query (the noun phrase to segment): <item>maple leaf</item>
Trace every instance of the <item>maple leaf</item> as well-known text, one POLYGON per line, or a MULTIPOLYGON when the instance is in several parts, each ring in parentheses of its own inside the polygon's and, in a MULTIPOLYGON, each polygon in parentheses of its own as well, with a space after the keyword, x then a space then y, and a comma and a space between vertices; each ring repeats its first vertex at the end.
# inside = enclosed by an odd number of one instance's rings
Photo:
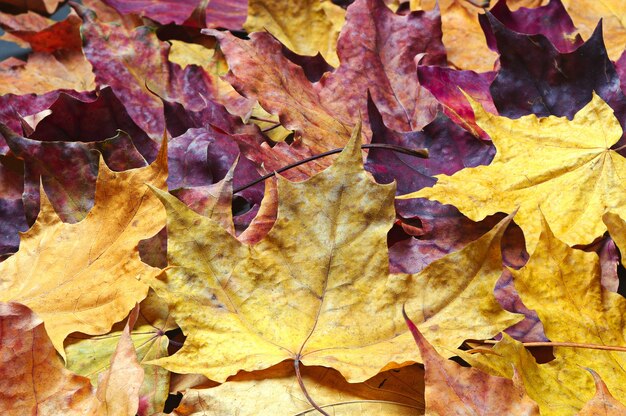
POLYGON ((279 0, 249 0, 248 11, 248 16, 244 26, 247 32, 266 31, 272 34, 282 43, 294 52, 305 55, 314 55, 320 52, 325 59, 333 66, 338 66, 339 60, 336 50, 336 45, 340 30, 344 23, 344 10, 330 1, 308 0, 294 0, 287 3, 279 0))
POLYGON ((138 407, 138 393, 144 374, 136 359, 135 352, 129 337, 130 327, 126 326, 120 337, 119 342, 111 359, 111 368, 103 374, 98 389, 93 389, 88 379, 73 373, 65 368, 55 349, 47 335, 41 320, 26 306, 16 303, 0 303, 0 324, 3 330, 0 339, 0 355, 2 362, 0 368, 0 407, 9 414, 26 414, 103 415, 135 415, 138 407))
POLYGON ((419 84, 416 74, 416 56, 422 55, 420 62, 429 65, 441 65, 445 63, 446 52, 441 41, 440 15, 437 10, 430 12, 412 12, 405 16, 395 14, 380 0, 358 0, 348 8, 345 25, 339 38, 337 48, 341 64, 336 70, 320 81, 320 95, 334 113, 340 114, 345 111, 345 103, 349 101, 355 104, 357 108, 349 108, 348 113, 352 123, 367 113, 367 101, 365 92, 369 91, 388 126, 399 131, 408 131, 421 128, 432 120, 436 113, 435 99, 419 84), (361 68, 364 61, 367 65, 365 72, 361 68), (363 44, 364 31, 368 42, 363 44))
POLYGON ((314 154, 342 146, 347 142, 352 126, 367 113, 367 93, 368 89, 388 124, 397 130, 414 130, 427 124, 436 114, 436 100, 417 83, 415 56, 425 52, 424 64, 445 63, 445 54, 440 39, 439 16, 437 12, 417 12, 404 16, 396 15, 380 0, 359 0, 350 6, 337 48, 341 64, 334 72, 326 74, 318 83, 311 84, 301 67, 290 62, 282 53, 283 46, 268 33, 252 33, 248 42, 214 30, 204 32, 218 38, 231 72, 227 78, 235 88, 249 98, 256 98, 267 112, 279 115, 281 124, 288 129, 296 131, 314 154), (362 71, 363 61, 368 63, 368 71, 362 71))
POLYGON ((496 156, 490 165, 464 169, 451 176, 438 175, 436 185, 400 198, 424 197, 453 205, 475 222, 497 212, 511 212, 519 207, 515 222, 523 229, 528 253, 533 251, 541 231, 541 217, 537 209, 538 205, 557 237, 570 245, 590 243, 607 230, 600 217, 608 207, 626 216, 623 211, 626 201, 619 178, 626 175, 626 162, 622 156, 609 148, 622 137, 622 130, 610 107, 598 96, 594 94, 592 100, 570 120, 553 116, 541 118, 531 115, 514 120, 489 114, 478 104, 468 97, 476 115, 477 124, 489 134, 497 150, 496 156))
POLYGON ((75 222, 83 219, 92 206, 98 168, 99 154, 93 150, 100 150, 106 163, 115 170, 121 170, 145 166, 146 162, 136 147, 151 154, 153 143, 146 134, 137 127, 127 115, 123 107, 109 89, 104 89, 96 101, 86 103, 62 94, 51 107, 52 114, 44 118, 28 138, 19 136, 1 124, 0 130, 13 154, 24 161, 24 207, 29 223, 33 223, 39 208, 39 188, 41 182, 48 193, 53 206, 64 222, 75 222), (111 127, 94 129, 94 123, 89 121, 91 116, 96 118, 113 119, 120 123, 110 123, 111 127), (134 136, 115 129, 116 125, 124 128, 134 136))
POLYGON ((77 99, 62 92, 48 109, 51 114, 47 115, 37 123, 34 131, 29 133, 27 138, 19 136, 4 127, 0 127, 12 153, 25 162, 24 183, 24 207, 29 223, 33 223, 39 209, 39 187, 41 181, 56 211, 64 222, 75 222, 82 219, 93 205, 93 198, 97 173, 99 156, 94 150, 101 152, 105 161, 109 167, 117 171, 145 166, 146 162, 144 157, 154 156, 157 149, 155 144, 129 117, 124 107, 109 88, 103 88, 95 99, 77 99), (104 126, 99 123, 100 119, 108 121, 104 126))
POLYGON ((529 395, 538 403, 543 414, 570 414, 580 409, 592 397, 594 389, 593 379, 583 367, 592 369, 599 374, 611 393, 619 400, 626 398, 626 390, 624 386, 624 352, 591 349, 595 346, 623 346, 625 342, 623 316, 626 310, 626 299, 602 287, 599 261, 596 254, 573 249, 556 238, 544 220, 540 239, 536 249, 525 267, 518 271, 512 269, 515 285, 523 302, 530 308, 536 311, 543 324, 546 335, 554 344, 555 360, 539 366, 521 344, 506 338, 493 349, 498 355, 489 354, 475 359, 462 356, 471 363, 493 373, 509 377, 511 362, 519 370, 529 395), (568 346, 560 343, 574 343, 568 346))
POLYGON ((184 346, 175 355, 152 362, 173 371, 201 373, 213 380, 222 381, 239 370, 260 370, 287 359, 311 366, 322 365, 336 368, 351 382, 364 380, 383 370, 397 367, 418 359, 411 337, 402 322, 401 307, 403 303, 423 322, 424 329, 438 344, 456 346, 465 339, 478 333, 486 335, 517 322, 518 316, 502 310, 490 293, 501 271, 500 238, 510 219, 502 222, 490 232, 461 251, 443 258, 417 275, 389 275, 385 236, 394 216, 393 201, 395 185, 374 185, 363 170, 358 138, 361 132, 356 128, 353 138, 332 167, 302 183, 292 183, 280 178, 278 184, 279 205, 277 220, 267 236, 254 246, 243 245, 215 222, 192 211, 173 197, 158 191, 168 213, 168 267, 165 273, 148 281, 155 291, 169 303, 174 317, 187 337, 184 346))
POLYGON ((404 314, 405 319, 419 349, 425 368, 425 414, 430 415, 469 414, 490 414, 539 415, 539 409, 534 401, 529 398, 515 373, 512 381, 506 378, 491 376, 476 369, 462 367, 458 364, 443 358, 420 332, 413 322, 404 314))
POLYGON ((133 305, 145 298, 148 287, 137 279, 159 272, 141 262, 136 248, 139 240, 150 237, 164 227, 165 219, 161 205, 144 184, 149 183, 160 188, 165 188, 166 166, 166 146, 164 145, 156 161, 148 167, 117 173, 110 171, 104 163, 100 163, 94 206, 85 219, 75 224, 67 224, 62 222, 42 192, 40 213, 34 225, 21 236, 20 251, 0 264, 1 301, 17 301, 26 305, 42 318, 54 347, 64 356, 63 341, 68 334, 76 331, 88 334, 100 334, 108 332, 113 324, 124 318, 133 305))
POLYGON ((602 37, 602 24, 600 23, 592 36, 582 45, 571 53, 560 53, 545 36, 520 34, 508 29, 492 16, 487 14, 498 45, 501 68, 490 88, 495 105, 501 115, 514 118, 529 114, 566 116, 570 118, 591 100, 592 93, 596 93, 601 97, 614 109, 623 128, 626 124, 626 98, 619 87, 619 79, 614 66, 607 56, 602 37))
MULTIPOLYGON (((320 367, 301 367, 302 378, 312 396, 322 409, 329 411, 334 415, 359 415, 382 414, 392 416, 405 416, 414 415, 423 409, 423 369, 415 365, 399 369, 383 372, 362 383, 348 383, 336 370, 320 367)), ((293 367, 290 363, 282 363, 268 369, 249 373, 239 373, 223 384, 212 388, 194 388, 186 391, 180 404, 171 414, 178 416, 195 415, 202 411, 206 416, 231 414, 234 406, 240 416, 251 416, 258 415, 261 408, 267 414, 288 414, 311 415, 317 412, 302 395, 293 367)))

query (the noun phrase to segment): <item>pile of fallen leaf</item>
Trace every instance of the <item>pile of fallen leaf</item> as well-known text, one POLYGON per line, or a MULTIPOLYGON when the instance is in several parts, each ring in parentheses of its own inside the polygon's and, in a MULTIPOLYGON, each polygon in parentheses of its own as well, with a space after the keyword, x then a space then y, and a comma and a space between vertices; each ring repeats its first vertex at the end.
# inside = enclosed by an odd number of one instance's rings
POLYGON ((626 17, 626 1, 502 0, 483 10, 476 0, 405 1, 255 0, 84 0, 60 23, 45 17, 57 8, 59 0, 0 1, 2 38, 29 49, 26 61, 13 57, 0 63, 0 414, 5 415, 415 415, 486 414, 501 415, 626 415, 626 299, 617 291, 622 269, 619 250, 626 250, 626 17))

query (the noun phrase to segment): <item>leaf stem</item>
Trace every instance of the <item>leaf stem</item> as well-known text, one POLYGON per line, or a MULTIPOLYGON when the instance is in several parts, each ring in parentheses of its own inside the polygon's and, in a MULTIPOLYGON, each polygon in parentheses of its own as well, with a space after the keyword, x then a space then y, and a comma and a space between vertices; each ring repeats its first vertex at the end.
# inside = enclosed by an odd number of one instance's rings
POLYGON ((297 357, 294 361, 294 367, 299 385, 304 395, 309 403, 320 413, 325 416, 331 416, 326 412, 312 399, 307 390, 305 386, 301 375, 299 366, 300 362, 297 357))
POLYGON ((617 152, 618 152, 624 149, 625 147, 626 149, 626 145, 623 145, 615 149, 609 149, 614 151, 617 152))
MULTIPOLYGON (((342 148, 337 148, 320 154, 309 157, 280 168, 253 181, 247 184, 234 189, 232 194, 235 194, 266 180, 267 179, 285 171, 320 158, 339 153, 344 149, 342 148)), ((428 158, 428 149, 411 149, 399 146, 387 144, 381 144, 373 143, 371 144, 364 144, 360 147, 363 149, 383 149, 405 154, 416 157, 423 158, 428 158)))
MULTIPOLYGON (((344 405, 357 404, 366 404, 371 403, 382 404, 386 404, 403 407, 410 408, 423 412, 425 407, 419 407, 404 403, 382 400, 368 400, 364 399, 362 400, 354 400, 338 402, 325 405, 321 407, 332 407, 344 405)), ((307 414, 311 410, 308 410, 295 414, 292 416, 302 416, 307 414)))
MULTIPOLYGON (((567 342, 526 342, 521 344, 525 347, 561 347, 582 348, 602 350, 615 351, 626 352, 626 347, 620 346, 610 346, 604 345, 583 343, 567 342)), ((494 345, 500 341, 492 340, 484 340, 478 341, 472 340, 472 342, 478 342, 478 343, 494 345)), ((477 353, 482 351, 476 351, 476 349, 466 351, 469 353, 477 353)))

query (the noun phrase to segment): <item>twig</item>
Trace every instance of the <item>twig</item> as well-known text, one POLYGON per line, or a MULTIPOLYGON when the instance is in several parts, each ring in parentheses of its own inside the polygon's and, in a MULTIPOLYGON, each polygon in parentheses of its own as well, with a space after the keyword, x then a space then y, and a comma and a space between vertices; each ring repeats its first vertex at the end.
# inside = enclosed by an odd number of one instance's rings
POLYGON ((294 366, 296 374, 297 379, 300 387, 304 395, 309 403, 324 416, 331 416, 326 412, 312 399, 307 390, 305 386, 300 372, 299 363, 300 363, 299 359, 294 359, 294 366))
MULTIPOLYGON (((626 347, 620 346, 610 346, 604 345, 583 343, 565 342, 529 342, 521 344, 525 347, 560 347, 581 348, 613 351, 626 352, 626 347)), ((483 341, 472 340, 472 342, 494 345, 501 341, 491 340, 481 340, 483 341)), ((482 352, 478 349, 474 349, 466 351, 472 354, 482 352)))
MULTIPOLYGON (((267 179, 285 171, 320 158, 339 153, 344 149, 342 148, 338 148, 323 153, 306 158, 283 167, 271 173, 265 175, 249 183, 234 189, 232 194, 235 194, 264 181, 267 179)), ((387 144, 379 144, 373 143, 371 144, 364 144, 360 147, 363 149, 384 149, 421 158, 428 158, 428 150, 424 149, 410 149, 399 146, 387 144)))

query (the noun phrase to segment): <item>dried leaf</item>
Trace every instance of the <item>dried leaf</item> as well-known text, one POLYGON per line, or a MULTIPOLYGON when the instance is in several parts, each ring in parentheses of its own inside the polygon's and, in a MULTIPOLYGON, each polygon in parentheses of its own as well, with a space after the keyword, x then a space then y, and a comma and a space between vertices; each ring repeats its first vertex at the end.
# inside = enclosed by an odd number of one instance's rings
POLYGON ((518 271, 512 270, 515 284, 523 302, 530 308, 536 311, 543 324, 546 336, 553 342, 578 343, 579 347, 567 346, 554 346, 555 360, 543 365, 537 365, 526 358, 527 352, 522 353, 519 345, 512 345, 510 341, 494 349, 498 356, 488 355, 469 362, 474 366, 478 360, 481 367, 491 367, 506 376, 511 377, 509 367, 512 363, 519 370, 529 395, 539 404, 542 414, 555 415, 573 414, 574 410, 578 411, 593 396, 594 384, 589 374, 583 367, 592 368, 603 379, 612 395, 619 400, 624 400, 626 393, 623 381, 626 376, 624 369, 626 357, 625 352, 593 349, 588 346, 625 346, 623 317, 626 312, 626 300, 620 295, 604 289, 601 284, 601 271, 597 254, 573 249, 557 239, 544 220, 538 245, 525 267, 518 271))
POLYGON ((488 13, 487 17, 493 30, 501 54, 500 58, 501 68, 490 88, 494 102, 500 114, 512 118, 530 114, 541 116, 556 115, 571 118, 590 101, 594 91, 614 109, 623 129, 626 124, 626 98, 619 87, 619 79, 614 67, 607 55, 604 46, 600 23, 590 39, 572 53, 560 53, 544 35, 523 35, 508 29, 488 13))
POLYGON ((112 368, 106 375, 106 380, 101 388, 93 389, 88 379, 75 374, 64 368, 63 363, 47 335, 41 320, 26 306, 16 303, 0 303, 0 324, 2 328, 2 335, 0 339, 0 349, 2 360, 0 368, 0 406, 6 414, 41 414, 86 415, 103 416, 112 414, 132 416, 136 414, 139 400, 137 395, 143 376, 143 370, 137 364, 133 347, 128 336, 128 326, 123 334, 112 358, 112 368))
POLYGON ((336 368, 351 382, 365 380, 382 370, 395 368, 419 359, 409 334, 402 324, 401 306, 404 302, 437 344, 457 347, 467 337, 488 336, 516 322, 518 317, 502 310, 491 294, 501 271, 500 238, 509 220, 504 221, 484 236, 461 251, 443 258, 417 275, 389 275, 386 251, 386 233, 394 216, 393 205, 394 185, 374 185, 362 168, 361 153, 356 141, 360 132, 356 129, 353 139, 331 168, 298 185, 279 178, 279 214, 273 228, 263 240, 253 246, 242 245, 215 222, 196 214, 174 198, 164 193, 158 192, 168 212, 169 265, 164 274, 150 280, 150 286, 171 305, 174 317, 187 337, 184 346, 175 355, 153 362, 175 372, 203 374, 213 380, 222 381, 239 370, 261 370, 287 359, 300 361, 305 365, 322 365, 336 368))
POLYGON ((213 97, 212 84, 208 74, 201 68, 192 65, 183 70, 178 65, 168 61, 168 44, 159 41, 153 27, 143 26, 129 29, 114 23, 104 23, 99 20, 94 12, 79 5, 74 5, 84 21, 80 31, 83 37, 83 49, 86 57, 91 62, 98 85, 109 85, 126 107, 133 120, 155 140, 159 140, 165 128, 161 98, 182 103, 191 110, 199 110, 205 107, 206 100, 213 97))
MULTIPOLYGON (((362 383, 348 383, 336 370, 320 367, 301 367, 303 381, 313 399, 325 410, 336 416, 383 414, 393 416, 405 416, 414 415, 423 408, 423 370, 416 365, 397 370, 384 372, 362 383)), ((191 389, 186 392, 180 405, 172 414, 177 416, 190 415, 224 416, 231 415, 234 407, 240 416, 253 416, 259 414, 259 409, 268 414, 313 415, 317 413, 305 398, 296 379, 292 363, 285 362, 266 370, 239 374, 220 386, 208 389, 191 389)))
POLYGON ((335 67, 339 65, 339 60, 336 50, 336 45, 340 30, 344 23, 344 10, 330 1, 308 0, 293 0, 286 3, 280 0, 249 0, 247 20, 243 26, 247 32, 267 31, 273 35, 282 43, 294 52, 304 55, 316 55, 319 51, 329 63, 335 67))
MULTIPOLYGON (((136 352, 136 359, 141 366, 142 372, 145 376, 138 392, 143 406, 147 406, 144 414, 151 415, 158 411, 162 410, 169 391, 169 372, 162 368, 144 363, 150 360, 166 356, 169 342, 165 332, 177 328, 169 314, 167 306, 151 291, 146 299, 141 303, 139 315, 135 324, 129 336, 136 352)), ((93 385, 99 386, 99 379, 103 373, 111 368, 110 358, 121 339, 127 337, 120 329, 102 336, 88 337, 82 334, 72 334, 65 340, 65 348, 68 369, 82 376, 88 377, 93 385)))
POLYGON ((495 377, 476 369, 462 367, 458 364, 443 358, 419 331, 412 321, 405 315, 405 319, 419 349, 425 366, 425 386, 426 415, 431 416, 439 415, 444 416, 452 414, 461 415, 494 414, 529 415, 539 415, 539 409, 536 403, 528 397, 523 387, 515 377, 513 381, 503 377, 495 377))
MULTIPOLYGON (((594 94, 592 101, 576 114, 573 120, 555 117, 538 118, 532 115, 513 120, 489 114, 478 104, 470 99, 478 125, 489 134, 498 151, 491 165, 465 169, 451 176, 439 175, 437 184, 432 188, 426 188, 402 198, 425 197, 454 205, 474 222, 496 212, 510 212, 519 208, 515 221, 523 230, 528 252, 533 252, 541 232, 540 208, 557 237, 570 245, 590 243, 606 231, 606 227, 601 221, 602 214, 608 207, 624 207, 626 202, 620 177, 626 176, 626 160, 610 148, 622 135, 622 129, 612 110, 601 98, 594 94)), ((617 214, 622 212, 620 208, 615 208, 617 214)))
POLYGON ((64 357, 63 340, 71 333, 77 331, 92 335, 107 333, 113 324, 124 318, 135 303, 139 302, 147 295, 147 286, 139 280, 159 272, 155 269, 141 262, 136 248, 139 240, 150 237, 162 228, 165 222, 164 213, 158 201, 146 187, 145 183, 165 189, 166 165, 166 150, 164 145, 158 159, 151 166, 119 173, 112 172, 101 161, 94 206, 84 220, 75 224, 62 223, 43 193, 40 213, 34 225, 21 236, 20 250, 0 265, 2 301, 18 301, 28 306, 42 318, 54 347, 64 357))
POLYGON ((88 91, 94 89, 95 85, 91 66, 80 51, 70 51, 56 56, 41 52, 31 54, 26 63, 11 57, 0 64, 0 94, 22 94, 33 93, 40 94, 59 89, 71 89, 79 91, 88 91))

